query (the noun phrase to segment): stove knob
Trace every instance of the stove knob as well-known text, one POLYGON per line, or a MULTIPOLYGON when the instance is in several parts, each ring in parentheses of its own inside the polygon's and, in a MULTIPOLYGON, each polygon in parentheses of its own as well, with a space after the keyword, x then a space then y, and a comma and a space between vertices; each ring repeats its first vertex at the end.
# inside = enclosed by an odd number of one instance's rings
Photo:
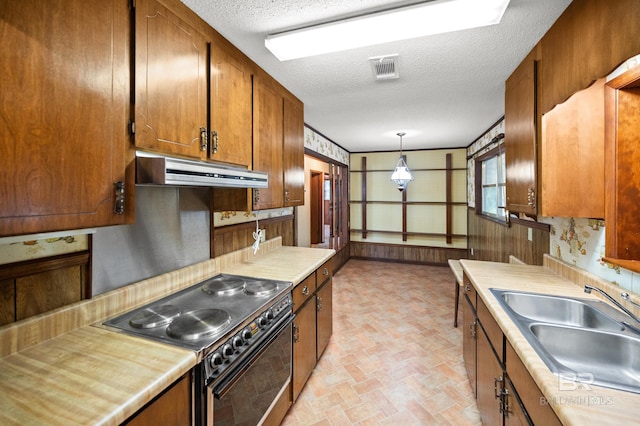
POLYGON ((259 326, 264 327, 266 324, 267 326, 268 321, 265 315, 258 317, 258 322, 259 326))
POLYGON ((272 310, 268 310, 265 314, 265 318, 266 316, 267 320, 270 320, 274 318, 274 314, 273 314, 272 310))
POLYGON ((253 337, 252 331, 248 328, 246 328, 241 332, 241 336, 245 342, 246 341, 247 341, 253 337))
POLYGON ((227 343, 222 347, 222 357, 226 359, 227 359, 235 352, 234 349, 231 344, 227 343))
POLYGON ((237 348, 241 347, 243 345, 243 341, 241 337, 239 336, 234 336, 232 340, 232 346, 234 349, 237 348))
POLYGON ((210 359, 210 366, 214 369, 215 369, 224 362, 221 354, 217 352, 215 353, 214 353, 210 359))

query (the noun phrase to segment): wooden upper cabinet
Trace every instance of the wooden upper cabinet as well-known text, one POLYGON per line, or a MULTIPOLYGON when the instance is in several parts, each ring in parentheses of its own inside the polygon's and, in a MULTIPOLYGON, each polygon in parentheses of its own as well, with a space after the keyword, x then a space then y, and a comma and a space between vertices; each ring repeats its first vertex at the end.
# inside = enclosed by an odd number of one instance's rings
POLYGON ((565 103, 558 105, 552 110, 542 116, 542 129, 540 162, 541 197, 540 214, 544 216, 604 218, 604 78, 597 81, 590 87, 574 94, 565 103))
POLYGON ((5 236, 121 224, 133 219, 133 180, 126 175, 127 164, 132 164, 129 137, 125 126, 129 118, 130 46, 130 15, 127 0, 71 0, 63 2, 25 0, 4 2, 0 8, 0 42, 3 58, 0 62, 0 216, 0 235, 5 236), (116 214, 116 182, 123 182, 125 194, 124 214, 116 214))
POLYGON ((283 143, 284 179, 284 206, 297 206, 304 205, 304 112, 302 102, 285 97, 284 100, 284 139, 283 143))
POLYGON ((567 8, 541 40, 542 58, 540 73, 540 90, 539 105, 541 113, 549 111, 556 105, 565 101, 574 93, 587 87, 594 81, 607 75, 624 61, 640 52, 640 26, 637 21, 640 16, 640 2, 636 0, 619 0, 613 1, 591 0, 574 0, 567 8))
POLYGON ((638 220, 640 216, 640 176, 638 169, 640 162, 640 103, 640 66, 636 66, 607 83, 605 91, 605 135, 606 140, 605 153, 606 176, 605 187, 605 220, 607 228, 605 246, 606 260, 640 273, 640 224, 638 220))
POLYGON ((135 14, 136 26, 135 43, 136 47, 135 70, 135 145, 140 148, 171 154, 196 158, 206 158, 208 130, 207 118, 209 101, 207 89, 208 69, 208 40, 196 28, 163 5, 162 0, 137 0, 135 14))
POLYGON ((510 211, 537 215, 537 126, 536 107, 537 49, 534 49, 516 69, 508 79, 505 86, 505 152, 506 174, 506 207, 510 211))
POLYGON ((252 71, 248 64, 241 60, 242 54, 233 47, 224 41, 214 41, 211 47, 211 127, 209 159, 244 166, 251 168, 252 162, 252 71))
POLYGON ((253 189, 253 209, 258 210, 284 207, 283 186, 283 97, 278 87, 266 76, 258 75, 254 77, 254 92, 253 155, 253 170, 268 172, 268 189, 253 189))

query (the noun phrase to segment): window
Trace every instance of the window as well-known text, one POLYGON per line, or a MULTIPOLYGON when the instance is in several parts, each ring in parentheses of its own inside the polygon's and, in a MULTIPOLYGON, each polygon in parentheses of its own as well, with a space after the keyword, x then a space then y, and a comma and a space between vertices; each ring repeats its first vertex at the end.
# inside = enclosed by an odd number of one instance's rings
POLYGON ((476 161, 476 211, 480 214, 501 221, 506 221, 506 194, 505 171, 505 158, 503 146, 500 146, 479 157, 476 161))

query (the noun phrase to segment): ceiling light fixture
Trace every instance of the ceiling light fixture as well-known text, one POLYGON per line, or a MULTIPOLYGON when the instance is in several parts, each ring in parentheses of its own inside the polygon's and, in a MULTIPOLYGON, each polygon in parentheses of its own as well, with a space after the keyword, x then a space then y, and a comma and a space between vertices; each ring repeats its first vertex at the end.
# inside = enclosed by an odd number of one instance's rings
POLYGON ((393 172, 390 179, 398 185, 398 190, 402 192, 405 190, 408 183, 409 182, 414 180, 410 170, 409 170, 402 152, 402 138, 406 133, 401 132, 396 134, 400 137, 400 156, 393 172))
POLYGON ((265 40, 265 46, 281 61, 289 60, 389 42, 491 25, 499 23, 510 0, 435 0, 415 5, 383 11, 279 33, 268 35, 265 40))

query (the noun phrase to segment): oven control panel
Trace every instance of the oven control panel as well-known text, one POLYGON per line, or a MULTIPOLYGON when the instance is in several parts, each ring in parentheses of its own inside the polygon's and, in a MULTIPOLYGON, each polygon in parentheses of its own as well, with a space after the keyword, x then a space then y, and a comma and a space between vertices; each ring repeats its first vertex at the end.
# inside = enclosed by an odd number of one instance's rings
POLYGON ((259 313, 250 323, 237 331, 224 343, 219 346, 216 350, 205 357, 204 363, 206 378, 206 383, 216 379, 222 375, 224 371, 231 369, 242 361, 251 351, 255 347, 259 347, 260 343, 269 338, 273 331, 277 331, 277 326, 288 318, 292 313, 293 304, 290 292, 268 308, 259 313))

